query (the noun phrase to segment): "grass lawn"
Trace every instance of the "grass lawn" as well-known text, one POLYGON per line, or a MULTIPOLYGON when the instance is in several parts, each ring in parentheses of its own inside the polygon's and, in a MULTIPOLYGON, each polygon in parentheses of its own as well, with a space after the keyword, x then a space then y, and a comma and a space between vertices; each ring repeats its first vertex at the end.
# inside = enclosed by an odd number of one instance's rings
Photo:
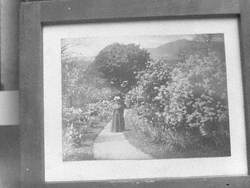
POLYGON ((87 128, 86 134, 84 136, 81 142, 81 146, 79 147, 72 146, 68 145, 64 145, 64 149, 63 147, 64 152, 63 161, 73 161, 88 160, 92 160, 94 159, 93 152, 93 145, 96 138, 103 129, 107 123, 108 122, 102 122, 98 124, 87 128))
POLYGON ((127 130, 124 134, 129 142, 137 148, 144 152, 144 153, 149 154, 154 158, 158 159, 175 158, 181 158, 202 157, 215 157, 230 156, 230 151, 215 150, 214 148, 204 148, 202 149, 200 148, 196 150, 182 152, 178 151, 174 151, 170 149, 168 145, 159 143, 154 143, 150 137, 145 135, 145 134, 137 129, 132 117, 136 115, 132 111, 128 110, 125 117, 126 127, 127 130))

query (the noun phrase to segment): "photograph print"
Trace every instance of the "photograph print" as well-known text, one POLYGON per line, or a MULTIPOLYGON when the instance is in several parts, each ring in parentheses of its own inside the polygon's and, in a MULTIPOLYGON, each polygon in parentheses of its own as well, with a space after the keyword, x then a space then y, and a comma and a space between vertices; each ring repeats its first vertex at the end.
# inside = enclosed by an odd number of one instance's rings
POLYGON ((62 141, 63 161, 102 160, 134 160, 182 158, 220 157, 231 156, 227 88, 227 82, 225 56, 224 37, 223 33, 205 34, 167 35, 148 35, 103 37, 61 38, 62 95, 62 141))

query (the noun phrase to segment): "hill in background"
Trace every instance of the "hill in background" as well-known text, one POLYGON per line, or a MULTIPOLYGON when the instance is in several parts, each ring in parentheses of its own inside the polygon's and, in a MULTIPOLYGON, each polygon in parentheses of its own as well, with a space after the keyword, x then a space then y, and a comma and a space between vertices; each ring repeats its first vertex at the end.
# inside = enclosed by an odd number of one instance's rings
MULTIPOLYGON (((166 59, 173 60, 177 60, 179 55, 182 51, 185 51, 187 53, 191 53, 191 51, 200 50, 202 50, 202 48, 206 49, 207 47, 204 46, 204 43, 191 40, 183 39, 179 40, 178 40, 161 45, 155 48, 151 48, 147 49, 153 59, 168 58, 166 59)), ((211 44, 210 49, 211 47, 212 51, 216 52, 218 56, 222 59, 224 59, 225 54, 224 49, 224 42, 222 41, 212 41, 211 44)))

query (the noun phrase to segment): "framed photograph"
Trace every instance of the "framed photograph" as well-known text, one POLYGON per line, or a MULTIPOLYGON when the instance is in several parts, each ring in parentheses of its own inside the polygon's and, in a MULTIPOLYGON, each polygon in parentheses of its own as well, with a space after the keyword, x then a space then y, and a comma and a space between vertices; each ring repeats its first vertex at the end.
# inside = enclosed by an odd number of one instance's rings
POLYGON ((190 2, 182 1, 175 2, 131 0, 124 2, 120 0, 87 1, 23 3, 21 13, 20 88, 21 98, 21 182, 23 187, 134 187, 160 187, 164 186, 175 187, 208 187, 212 184, 216 187, 236 184, 240 187, 250 186, 249 171, 249 103, 249 62, 248 14, 249 0, 232 2, 218 1, 207 2, 200 0, 190 2))

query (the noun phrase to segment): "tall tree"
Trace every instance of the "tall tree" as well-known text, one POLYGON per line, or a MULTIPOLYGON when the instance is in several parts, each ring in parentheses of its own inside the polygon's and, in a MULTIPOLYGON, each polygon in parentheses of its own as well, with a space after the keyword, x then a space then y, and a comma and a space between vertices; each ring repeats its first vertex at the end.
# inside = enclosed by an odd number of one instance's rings
POLYGON ((139 45, 131 44, 124 45, 124 44, 115 43, 110 45, 109 45, 99 52, 94 61, 94 65, 95 67, 109 83, 109 84, 122 92, 127 92, 135 85, 137 81, 136 76, 138 72, 145 69, 150 58, 149 54, 146 50, 139 47, 139 45))

